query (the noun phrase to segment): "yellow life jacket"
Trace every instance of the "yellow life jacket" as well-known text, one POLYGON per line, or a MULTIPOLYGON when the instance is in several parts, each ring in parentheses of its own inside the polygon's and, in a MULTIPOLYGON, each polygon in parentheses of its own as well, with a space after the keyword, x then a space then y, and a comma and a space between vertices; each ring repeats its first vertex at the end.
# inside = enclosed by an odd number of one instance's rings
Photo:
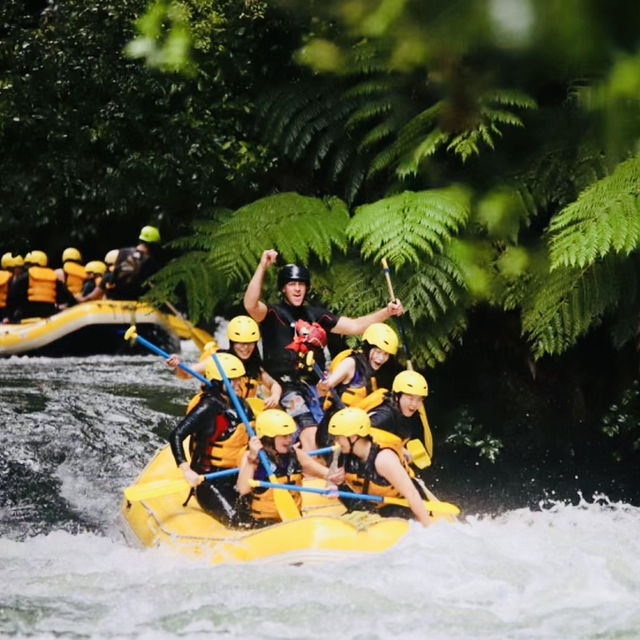
POLYGON ((33 266, 29 268, 28 300, 31 302, 38 302, 55 304, 57 299, 56 288, 57 277, 55 271, 46 267, 33 266))
MULTIPOLYGON (((242 456, 246 449, 249 438, 244 424, 239 424, 233 434, 225 439, 223 434, 220 439, 210 444, 207 448, 206 457, 214 467, 225 468, 233 468, 239 466, 242 456)), ((204 392, 200 391, 190 399, 187 407, 186 414, 190 413, 200 401, 204 392)))
POLYGON ((9 285, 13 274, 9 271, 5 270, 0 270, 0 308, 5 308, 7 304, 9 285))
POLYGON ((234 468, 239 466, 243 455, 246 450, 249 439, 245 425, 241 423, 236 428, 236 429, 230 437, 216 441, 210 448, 208 454, 213 466, 220 468, 234 468))
POLYGON ((379 388, 355 402, 352 406, 359 408, 367 412, 371 411, 375 408, 383 403, 388 393, 388 390, 384 388, 379 388))
POLYGON ((65 281, 68 289, 74 294, 81 294, 84 283, 88 278, 85 267, 72 261, 68 261, 63 264, 63 270, 66 275, 65 281))
POLYGON ((186 411, 187 416, 195 407, 200 401, 203 395, 203 391, 200 391, 191 398, 189 402, 186 411))
POLYGON ((392 449, 397 455, 410 477, 414 477, 415 473, 409 461, 405 455, 404 447, 408 440, 400 438, 399 436, 391 432, 379 428, 371 427, 370 434, 374 443, 379 445, 380 449, 392 449))
MULTIPOLYGON (((375 459, 382 449, 391 448, 397 455, 397 451, 393 446, 379 445, 374 441, 368 458, 358 472, 351 471, 347 469, 345 475, 345 483, 356 493, 364 493, 372 495, 387 497, 402 498, 403 496, 396 488, 378 474, 375 469, 375 459)), ((383 433, 385 438, 390 436, 389 441, 393 441, 393 437, 399 439, 393 434, 376 429, 380 434, 375 434, 381 438, 383 433)), ((399 457, 406 469, 407 463, 405 462, 401 453, 399 457)), ((385 505, 383 503, 378 503, 379 508, 385 505)))
MULTIPOLYGON (((251 513, 253 518, 257 520, 262 520, 266 519, 273 520, 279 520, 280 516, 275 504, 274 493, 274 489, 270 488, 265 491, 258 494, 254 488, 251 497, 251 513)), ((294 484, 298 486, 302 486, 302 473, 296 473, 296 474, 277 476, 275 482, 279 483, 294 484)), ((300 492, 296 491, 290 492, 298 509, 301 510, 302 506, 302 496, 300 492)))
MULTIPOLYGON (((371 376, 362 384, 355 386, 352 384, 337 386, 336 391, 342 387, 340 395, 340 399, 343 404, 348 407, 355 407, 369 395, 377 389, 377 382, 375 377, 371 376)), ((330 373, 334 372, 339 364, 349 357, 353 357, 356 364, 356 371, 353 382, 366 374, 361 370, 363 366, 361 358, 363 357, 361 352, 355 352, 351 349, 346 349, 337 354, 333 360, 329 369, 330 373)), ((325 412, 334 404, 333 393, 329 392, 325 398, 323 408, 325 412)))

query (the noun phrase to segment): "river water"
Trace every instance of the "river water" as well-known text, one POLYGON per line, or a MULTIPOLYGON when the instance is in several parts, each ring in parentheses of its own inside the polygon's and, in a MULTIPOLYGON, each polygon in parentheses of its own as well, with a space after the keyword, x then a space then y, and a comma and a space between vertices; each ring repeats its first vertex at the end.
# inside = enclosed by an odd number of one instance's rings
MULTIPOLYGON (((326 638, 362 640, 380 638, 481 639, 536 638, 640 638, 640 508, 595 496, 563 504, 544 501, 543 509, 526 506, 500 513, 465 513, 458 524, 440 524, 425 530, 415 525, 398 546, 383 554, 320 566, 257 565, 210 566, 160 550, 135 548, 126 542, 119 516, 122 488, 132 482, 180 417, 197 383, 178 380, 155 356, 84 358, 9 358, 0 362, 0 638, 208 638, 326 638)), ((465 509, 464 496, 456 501, 465 509)))

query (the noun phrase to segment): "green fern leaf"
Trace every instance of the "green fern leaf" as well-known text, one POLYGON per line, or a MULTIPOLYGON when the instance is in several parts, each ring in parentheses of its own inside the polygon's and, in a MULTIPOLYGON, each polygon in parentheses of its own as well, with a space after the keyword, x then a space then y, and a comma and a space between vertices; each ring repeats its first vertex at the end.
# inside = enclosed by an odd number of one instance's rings
POLYGON ((611 253, 626 255, 637 249, 640 244, 640 203, 637 198, 640 191, 640 157, 637 156, 618 165, 613 173, 595 183, 581 193, 577 200, 566 207, 552 219, 550 226, 550 251, 552 270, 564 266, 586 266, 611 253))
POLYGON ((454 233, 467 223, 470 212, 470 197, 468 192, 458 186, 444 189, 419 192, 406 191, 400 194, 358 208, 346 231, 350 239, 361 244, 362 255, 377 262, 386 256, 397 268, 408 262, 419 265, 423 256, 432 256, 436 250, 441 249, 454 233))
POLYGON ((345 229, 350 216, 344 202, 334 197, 324 200, 304 196, 294 193, 283 193, 264 198, 239 209, 220 229, 216 235, 217 245, 212 252, 212 260, 217 269, 231 280, 247 278, 251 276, 264 249, 276 248, 286 262, 308 262, 312 254, 322 262, 329 262, 335 247, 345 252, 347 245, 345 229))

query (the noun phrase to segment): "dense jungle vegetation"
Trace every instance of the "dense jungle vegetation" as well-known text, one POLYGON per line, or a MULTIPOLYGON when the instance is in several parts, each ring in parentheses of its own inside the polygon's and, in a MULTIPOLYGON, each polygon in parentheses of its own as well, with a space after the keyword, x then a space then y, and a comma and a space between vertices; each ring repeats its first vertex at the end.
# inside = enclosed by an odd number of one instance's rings
POLYGON ((42 248, 54 256, 70 244, 97 258, 112 247, 132 244, 141 225, 157 223, 166 241, 167 267, 157 276, 152 298, 182 303, 194 321, 207 325, 217 313, 237 313, 244 288, 263 249, 277 247, 284 261, 304 261, 314 270, 313 296, 329 308, 358 316, 384 304, 388 296, 380 266, 382 257, 390 260, 396 292, 408 311, 404 320, 414 361, 425 371, 432 388, 428 408, 441 452, 454 451, 474 461, 540 456, 548 450, 604 467, 634 469, 640 460, 637 336, 640 307, 638 272, 640 265, 640 6, 629 1, 533 0, 323 0, 60 0, 47 2, 7 0, 0 11, 0 243, 2 251, 42 248))

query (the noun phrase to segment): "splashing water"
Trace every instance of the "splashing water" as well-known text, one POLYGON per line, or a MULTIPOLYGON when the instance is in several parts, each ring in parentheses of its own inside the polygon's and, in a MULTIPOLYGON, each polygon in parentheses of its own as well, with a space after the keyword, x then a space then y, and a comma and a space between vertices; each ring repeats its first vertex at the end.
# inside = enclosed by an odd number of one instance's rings
POLYGON ((126 543, 119 517, 121 489, 131 482, 161 444, 181 414, 198 383, 178 380, 156 357, 136 357, 72 359, 16 358, 0 361, 0 415, 2 419, 0 458, 0 637, 61 638, 316 638, 320 635, 348 640, 387 638, 576 638, 637 638, 640 622, 640 509, 599 497, 573 505, 547 502, 542 510, 517 509, 495 516, 467 515, 457 524, 439 524, 425 531, 416 524, 396 548, 383 554, 319 566, 256 564, 212 567, 162 550, 133 548, 126 543))

